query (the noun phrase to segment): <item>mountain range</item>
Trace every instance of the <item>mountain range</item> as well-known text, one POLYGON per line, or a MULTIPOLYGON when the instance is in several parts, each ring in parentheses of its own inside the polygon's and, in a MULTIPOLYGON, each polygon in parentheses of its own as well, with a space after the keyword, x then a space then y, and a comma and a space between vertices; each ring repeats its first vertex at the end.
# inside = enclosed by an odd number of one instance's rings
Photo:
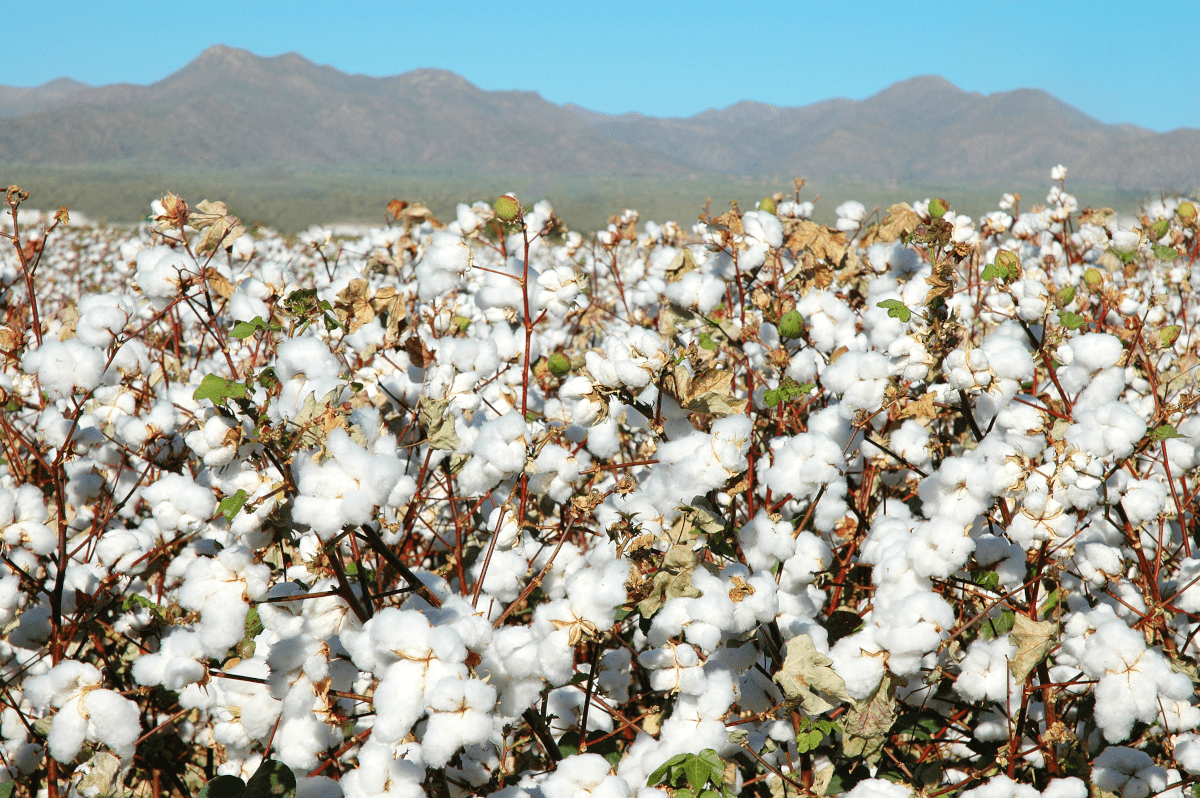
POLYGON ((835 179, 882 185, 1045 185, 1052 165, 1068 164, 1072 183, 1130 191, 1190 191, 1200 187, 1200 130, 1187 128, 1161 134, 1131 125, 1106 125, 1040 90, 1026 89, 985 95, 963 91, 941 77, 923 76, 900 82, 865 100, 833 99, 801 107, 780 107, 749 101, 683 118, 601 114, 575 105, 556 105, 529 91, 484 91, 451 72, 426 68, 384 78, 349 75, 293 53, 263 58, 241 49, 215 45, 176 73, 150 85, 113 84, 94 88, 64 77, 35 88, 0 87, 0 163, 220 168, 271 165, 391 165, 453 168, 513 174, 683 176, 705 172, 757 177, 835 179))

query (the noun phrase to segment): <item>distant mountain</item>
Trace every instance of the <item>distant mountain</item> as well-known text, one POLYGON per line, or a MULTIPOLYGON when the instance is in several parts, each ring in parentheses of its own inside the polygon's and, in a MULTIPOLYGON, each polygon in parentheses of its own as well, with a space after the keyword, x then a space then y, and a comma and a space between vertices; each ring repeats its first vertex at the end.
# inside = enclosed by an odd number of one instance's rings
POLYGON ((126 163, 163 166, 234 167, 247 165, 390 164, 513 173, 667 175, 704 172, 785 178, 844 179, 879 185, 914 183, 942 185, 1043 185, 1053 164, 1068 164, 1073 184, 1140 191, 1193 190, 1200 186, 1200 129, 1180 129, 1163 135, 1130 125, 1105 125, 1042 91, 1027 89, 986 95, 964 92, 940 77, 913 77, 860 102, 841 98, 789 109, 750 101, 684 118, 600 114, 574 105, 556 106, 532 92, 482 90, 453 73, 428 68, 384 78, 349 75, 291 53, 266 59, 238 49, 217 45, 177 72, 149 86, 122 84, 92 88, 64 78, 32 89, 0 87, 0 162, 62 164, 126 163))

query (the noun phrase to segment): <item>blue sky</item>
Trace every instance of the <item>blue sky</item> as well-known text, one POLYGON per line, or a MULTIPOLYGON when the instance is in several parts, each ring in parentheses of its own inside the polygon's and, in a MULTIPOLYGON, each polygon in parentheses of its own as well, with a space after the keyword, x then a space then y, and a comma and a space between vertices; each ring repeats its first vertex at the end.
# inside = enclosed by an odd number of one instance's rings
POLYGON ((267 56, 292 51, 347 72, 383 76, 425 66, 453 70, 484 89, 530 89, 556 103, 572 102, 608 113, 635 111, 662 116, 684 116, 747 99, 794 107, 837 96, 862 99, 900 80, 922 74, 941 74, 963 89, 988 93, 1024 87, 1041 88, 1106 123, 1131 122, 1157 131, 1200 126, 1200 4, 1195 0, 1159 0, 1154 3, 1095 1, 823 2, 558 2, 522 1, 324 2, 81 2, 9 4, 4 13, 5 55, 0 64, 0 85, 31 86, 64 75, 95 85, 116 82, 150 83, 182 67, 207 47, 221 42, 267 56))

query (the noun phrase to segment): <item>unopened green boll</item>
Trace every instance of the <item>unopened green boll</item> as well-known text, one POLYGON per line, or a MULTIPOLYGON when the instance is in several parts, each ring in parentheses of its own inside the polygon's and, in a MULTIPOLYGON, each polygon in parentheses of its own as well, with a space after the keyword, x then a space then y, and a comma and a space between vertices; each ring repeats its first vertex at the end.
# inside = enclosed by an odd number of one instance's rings
POLYGON ((805 327, 805 323, 802 315, 796 310, 791 310, 783 315, 779 320, 777 327, 781 337, 785 339, 795 339, 799 338, 803 335, 805 327))
POLYGON ((494 205, 494 209, 497 217, 503 221, 508 222, 514 221, 520 215, 520 204, 517 198, 510 194, 506 194, 499 197, 494 205))
POLYGON ((548 358, 548 364, 551 374, 557 378, 561 378, 571 372, 571 365, 570 361, 564 354, 555 352, 548 358))
POLYGON ((933 198, 929 204, 929 213, 932 218, 939 219, 943 217, 950 209, 950 205, 946 200, 939 198, 933 198))
POLYGON ((776 214, 776 206, 774 200, 768 197, 762 199, 759 204, 759 210, 772 214, 776 214))

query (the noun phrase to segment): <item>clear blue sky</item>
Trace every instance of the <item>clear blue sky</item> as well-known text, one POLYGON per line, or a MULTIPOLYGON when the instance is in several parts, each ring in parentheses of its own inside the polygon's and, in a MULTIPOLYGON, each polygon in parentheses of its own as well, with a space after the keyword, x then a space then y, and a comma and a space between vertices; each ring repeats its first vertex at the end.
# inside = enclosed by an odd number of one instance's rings
POLYGON ((865 98, 900 80, 922 74, 940 74, 963 89, 988 93, 1023 87, 1041 88, 1106 123, 1131 122, 1157 131, 1200 126, 1200 0, 1155 0, 1151 2, 982 0, 879 2, 752 0, 669 2, 574 2, 442 0, 385 3, 344 0, 269 2, 202 0, 196 2, 60 2, 9 3, 4 11, 5 51, 0 64, 0 85, 32 86, 63 75, 95 85, 116 82, 151 83, 184 66, 208 46, 221 43, 269 56, 291 51, 347 72, 383 76, 426 66, 455 71, 485 89, 532 89, 555 103, 573 102, 598 111, 683 116, 749 99, 793 107, 833 97, 865 98))

